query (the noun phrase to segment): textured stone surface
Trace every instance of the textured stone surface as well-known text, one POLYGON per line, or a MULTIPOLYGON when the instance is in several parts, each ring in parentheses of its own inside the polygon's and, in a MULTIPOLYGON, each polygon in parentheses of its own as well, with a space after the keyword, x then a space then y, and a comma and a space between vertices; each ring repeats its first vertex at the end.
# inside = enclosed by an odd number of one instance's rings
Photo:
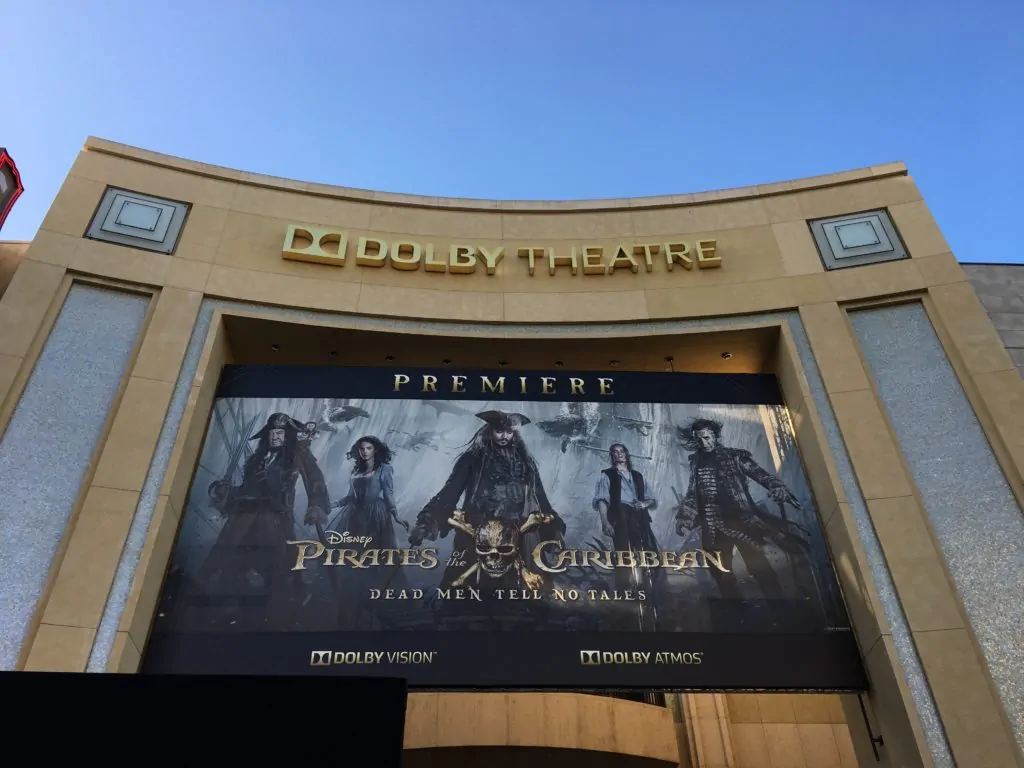
POLYGON ((998 332, 1018 371, 1024 376, 1024 264, 964 264, 963 268, 986 312, 998 332))
POLYGON ((1024 517, 921 304, 910 304, 851 313, 851 320, 880 395, 945 556, 947 564, 1020 743, 1024 744, 1024 643, 1024 517), (983 547, 984 568, 978 568, 979 547, 983 547))
POLYGON ((114 579, 88 663, 87 672, 104 672, 117 634, 121 616, 130 592, 133 578, 152 521, 170 457, 188 400, 192 381, 200 358, 213 313, 212 301, 204 305, 193 331, 160 433, 140 495, 139 502, 114 579))
POLYGON ((149 299, 136 295, 78 285, 70 291, 0 444, 0 564, 0 669, 11 669, 16 664, 28 624, 47 579, 54 554, 64 533, 87 469, 145 317, 149 299))
POLYGON ((891 631, 892 639, 921 721, 935 765, 939 768, 951 768, 955 765, 912 638, 908 623, 897 596, 894 585, 862 495, 837 422, 803 327, 797 320, 791 320, 790 325, 804 368, 809 387, 816 406, 850 506, 858 535, 868 561, 870 570, 891 631))

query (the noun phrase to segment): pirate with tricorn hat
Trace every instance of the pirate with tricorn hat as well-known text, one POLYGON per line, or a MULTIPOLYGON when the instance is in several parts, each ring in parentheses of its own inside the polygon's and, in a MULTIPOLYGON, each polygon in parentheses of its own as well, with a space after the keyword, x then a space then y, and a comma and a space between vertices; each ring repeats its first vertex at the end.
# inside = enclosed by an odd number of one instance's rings
POLYGON ((227 481, 216 481, 209 489, 211 501, 225 519, 225 524, 198 575, 201 584, 227 599, 232 626, 239 627, 257 622, 275 629, 286 629, 294 620, 293 609, 300 603, 302 586, 289 570, 287 541, 294 537, 294 505, 297 480, 301 477, 306 491, 307 505, 303 522, 307 525, 325 522, 329 503, 325 479, 306 441, 300 439, 306 429, 306 425, 283 413, 272 413, 262 428, 248 439, 257 442, 255 450, 245 463, 241 484, 235 487, 227 481), (262 596, 266 601, 253 616, 243 616, 235 604, 253 604, 253 598, 262 596))
MULTIPOLYGON (((492 519, 520 526, 533 514, 543 515, 548 522, 532 527, 519 543, 520 551, 529 552, 538 541, 561 538, 566 527, 549 502, 536 463, 529 453, 520 433, 522 427, 531 423, 529 418, 519 413, 490 410, 475 414, 483 423, 457 460, 447 480, 439 492, 429 501, 418 515, 415 526, 410 532, 410 544, 418 547, 424 539, 433 540, 446 537, 453 528, 449 521, 456 509, 464 511, 465 527, 475 529, 492 519)), ((473 566, 477 549, 473 538, 464 528, 456 528, 452 549, 466 552, 466 564, 473 566)), ((465 565, 448 567, 439 586, 446 587, 467 570, 465 565)))

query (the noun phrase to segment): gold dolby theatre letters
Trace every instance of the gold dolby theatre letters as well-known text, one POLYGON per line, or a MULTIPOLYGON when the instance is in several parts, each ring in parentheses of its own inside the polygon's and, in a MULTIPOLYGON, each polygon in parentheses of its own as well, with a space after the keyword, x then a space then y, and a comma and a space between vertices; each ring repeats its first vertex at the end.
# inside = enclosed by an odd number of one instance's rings
POLYGON ((282 250, 282 259, 342 267, 352 259, 358 266, 379 268, 389 265, 396 270, 409 271, 418 270, 454 274, 473 274, 481 266, 490 277, 496 274, 508 251, 524 261, 530 276, 535 275, 539 265, 546 265, 548 274, 553 276, 561 266, 573 275, 610 275, 623 270, 637 274, 642 266, 647 273, 654 272, 656 263, 669 272, 678 266, 686 270, 720 268, 723 262, 715 239, 700 239, 690 242, 681 240, 641 243, 621 243, 613 247, 585 244, 562 247, 521 245, 513 247, 451 244, 446 249, 408 239, 388 241, 379 236, 365 235, 351 238, 347 230, 292 224, 287 229, 282 250))

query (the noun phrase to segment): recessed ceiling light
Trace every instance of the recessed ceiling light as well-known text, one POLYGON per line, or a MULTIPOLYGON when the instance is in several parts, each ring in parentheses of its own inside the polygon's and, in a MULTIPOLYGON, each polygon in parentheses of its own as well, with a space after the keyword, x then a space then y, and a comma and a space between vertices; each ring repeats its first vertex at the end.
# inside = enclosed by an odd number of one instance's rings
POLYGON ((389 355, 385 357, 385 361, 389 362, 393 362, 395 359, 394 355, 389 355))
POLYGON ((275 352, 279 351, 280 348, 278 344, 272 344, 270 347, 271 350, 275 352))
POLYGON ((729 352, 723 352, 721 355, 722 359, 727 360, 731 359, 733 355, 729 352))
POLYGON ((616 367, 620 365, 620 360, 616 360, 612 359, 614 360, 610 360, 608 364, 613 367, 616 367))

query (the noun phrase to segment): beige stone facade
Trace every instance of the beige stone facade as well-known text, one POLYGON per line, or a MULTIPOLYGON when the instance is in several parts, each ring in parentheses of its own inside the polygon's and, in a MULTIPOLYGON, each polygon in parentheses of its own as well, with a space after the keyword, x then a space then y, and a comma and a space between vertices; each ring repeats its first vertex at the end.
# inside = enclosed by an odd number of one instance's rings
POLYGON ((226 300, 214 311, 117 632, 108 669, 129 674, 137 669, 209 415, 220 366, 228 362, 268 363, 383 364, 385 354, 411 365, 436 365, 444 358, 465 366, 527 368, 563 363, 568 369, 603 370, 613 358, 622 370, 674 370, 777 373, 787 403, 872 686, 861 705, 855 696, 800 694, 684 694, 669 708, 578 694, 411 694, 406 735, 411 760, 439 747, 531 747, 585 749, 689 766, 930 766, 942 762, 937 737, 957 766, 1024 766, 1014 713, 994 675, 854 328, 851 311, 915 303, 923 307, 1017 504, 1024 504, 1024 381, 904 166, 898 163, 771 185, 665 197, 573 202, 480 201, 387 194, 260 176, 89 139, 30 245, 0 244, 0 286, 8 262, 18 264, 0 302, 0 430, 8 427, 71 286, 93 283, 146 298, 149 308, 19 652, 18 669, 85 671, 203 301, 226 300), (803 356, 783 315, 799 317, 862 496, 938 720, 930 723, 904 665, 854 513, 803 356), (169 255, 84 237, 108 186, 191 205, 179 239, 169 255), (869 210, 886 210, 910 258, 827 271, 807 221, 869 210), (281 258, 290 225, 347 234, 349 254, 343 266, 281 258), (359 265, 356 255, 360 238, 432 248, 444 271, 359 265), (582 257, 588 246, 608 265, 622 245, 639 266, 584 275, 582 257), (667 268, 666 247, 688 243, 693 262, 667 268), (452 252, 477 254, 475 272, 452 272, 452 252), (720 264, 701 269, 696 243, 713 243, 720 264), (504 255, 491 275, 482 253, 504 255), (642 246, 657 246, 648 271, 642 246), (527 269, 530 252, 538 254, 534 275, 527 269), (561 260, 550 274, 548 249, 561 260), (575 252, 581 266, 576 275, 568 264, 575 252))

